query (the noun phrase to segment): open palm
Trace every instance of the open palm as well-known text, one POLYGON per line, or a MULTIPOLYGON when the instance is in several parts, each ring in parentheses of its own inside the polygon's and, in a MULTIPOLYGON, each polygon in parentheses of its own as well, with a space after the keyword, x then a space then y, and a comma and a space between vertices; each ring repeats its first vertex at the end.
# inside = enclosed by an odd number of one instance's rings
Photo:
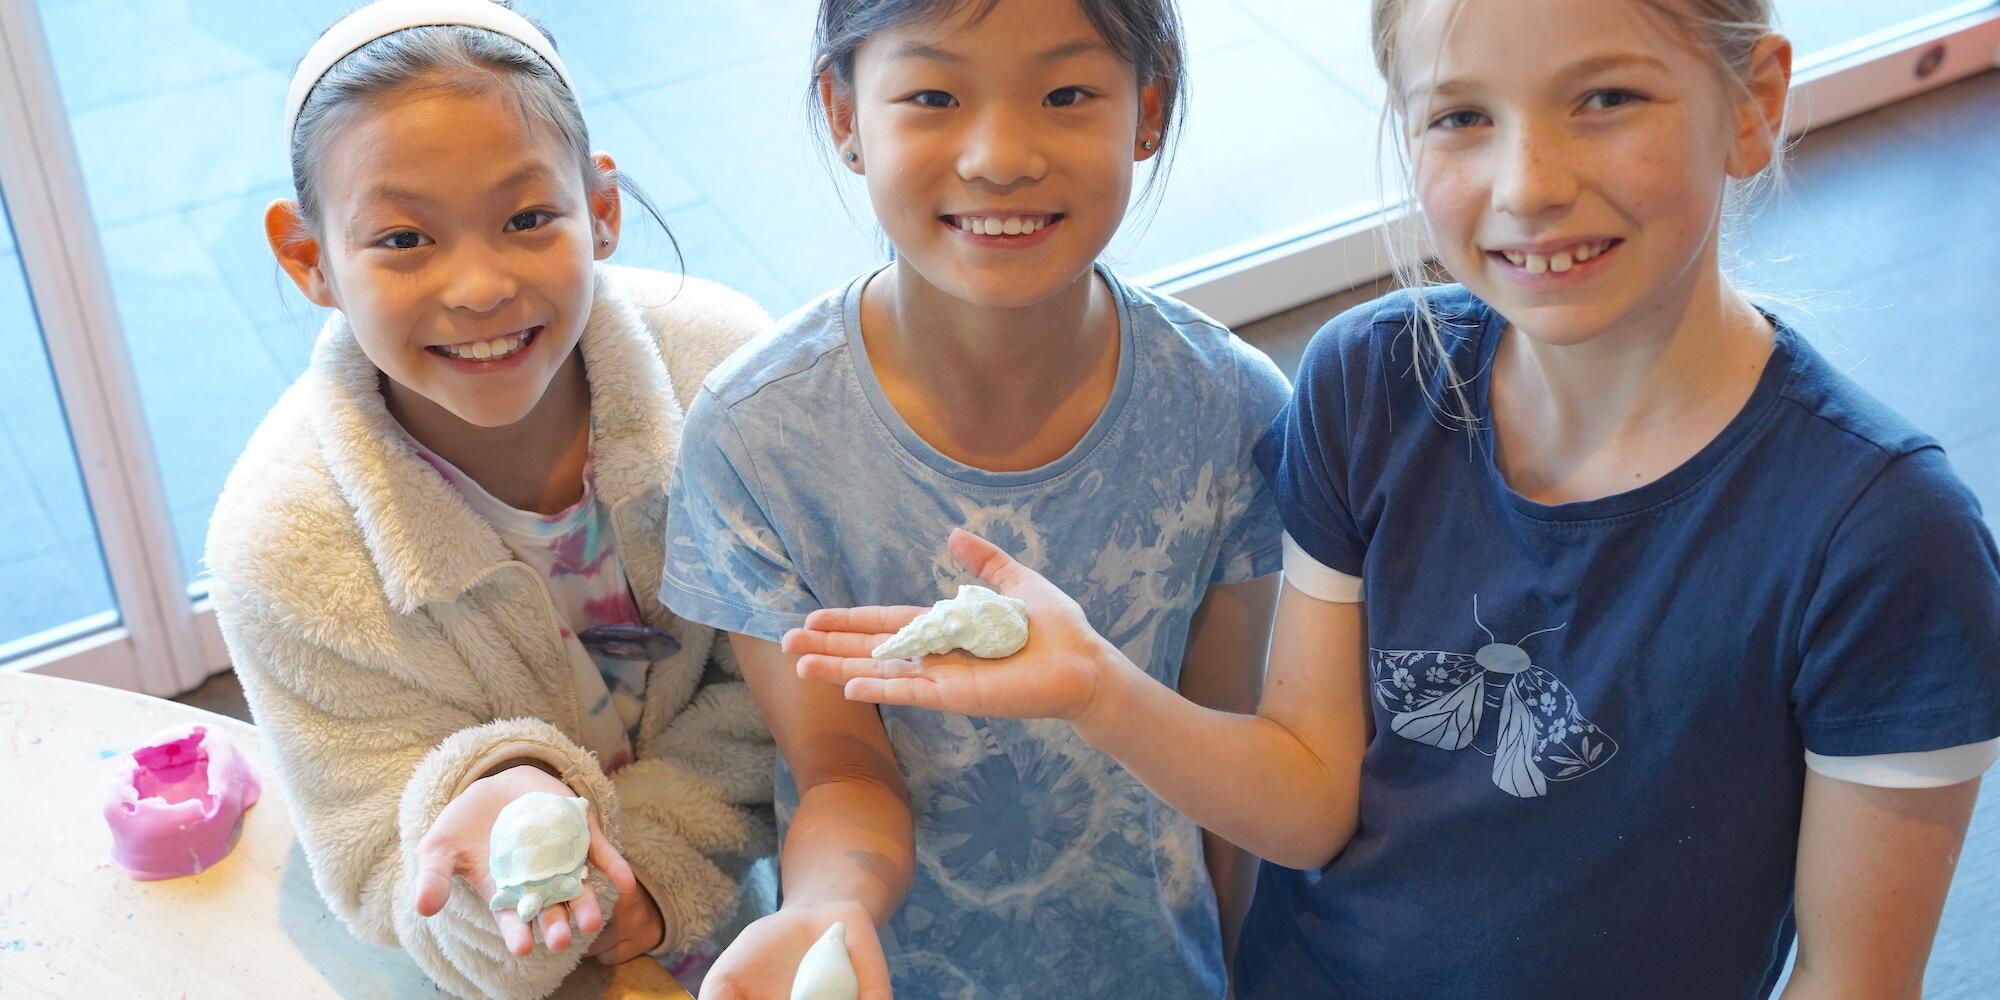
POLYGON ((953 530, 948 545, 954 558, 1000 593, 1026 603, 1030 625, 1027 644, 1012 657, 982 660, 960 651, 908 660, 876 660, 869 653, 925 609, 916 607, 866 607, 818 610, 782 640, 783 651, 799 655, 798 670, 802 678, 842 684, 849 700, 932 709, 967 715, 1075 720, 1090 710, 1106 661, 1118 653, 1091 628, 1081 608, 1057 587, 989 542, 964 530, 953 530))

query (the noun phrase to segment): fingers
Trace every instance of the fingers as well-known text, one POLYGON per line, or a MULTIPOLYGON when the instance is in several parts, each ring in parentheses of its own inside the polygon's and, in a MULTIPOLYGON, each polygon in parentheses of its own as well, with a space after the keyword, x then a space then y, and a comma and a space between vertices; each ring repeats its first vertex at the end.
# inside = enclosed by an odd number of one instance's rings
POLYGON ((420 865, 416 883, 415 906, 417 913, 424 917, 433 916, 442 910, 452 891, 452 879, 456 867, 455 858, 441 849, 424 844, 420 849, 420 865))
POLYGON ((512 908, 492 911, 495 921, 507 950, 516 957, 525 957, 531 953, 534 944, 532 932, 512 908))
POLYGON ((638 887, 635 877, 629 865, 603 831, 595 811, 589 812, 590 844, 587 853, 587 860, 602 872, 622 896, 636 891, 638 887))
POLYGON ((855 972, 860 1000, 892 1000, 890 975, 885 956, 873 925, 861 920, 859 927, 851 923, 847 928, 849 957, 855 972))
POLYGON ((615 934, 615 939, 595 956, 597 961, 606 966, 618 965, 644 954, 646 943, 631 935, 615 934))
POLYGON ((808 654, 799 658, 796 670, 802 679, 839 683, 858 677, 888 678, 895 677, 917 677, 925 675, 925 668, 914 660, 876 660, 864 657, 843 657, 808 654))
POLYGON ((1067 601, 1061 590, 1036 571, 1018 562, 1003 550, 982 538, 962 529, 954 529, 947 544, 953 556, 962 566, 993 585, 994 589, 1006 595, 1029 601, 1067 601))
POLYGON ((806 654, 842 657, 871 657, 873 649, 892 638, 893 632, 874 633, 808 629, 792 629, 784 635, 781 642, 781 649, 788 654, 806 654))
POLYGON ((602 909, 595 892, 586 882, 583 895, 569 902, 575 933, 582 935, 596 934, 602 927, 603 923, 602 909))
POLYGON ((557 903, 545 907, 536 918, 541 927, 543 940, 551 952, 562 952, 568 948, 572 939, 567 905, 557 903))
MULTIPOLYGON (((532 932, 512 908, 490 911, 508 951, 518 957, 524 957, 532 951, 534 943, 532 932)), ((441 869, 435 866, 435 854, 427 856, 420 878, 418 908, 420 915, 431 916, 441 909, 450 892, 452 871, 445 871, 442 879, 443 891, 441 896, 432 897, 439 880, 433 878, 441 869), (425 904, 434 901, 435 905, 426 913, 425 904)), ((482 901, 493 897, 495 889, 483 866, 476 866, 467 859, 459 859, 461 863, 452 870, 462 875, 482 901)))
POLYGON ((937 682, 927 677, 876 678, 863 676, 846 680, 843 692, 845 698, 850 701, 921 708, 933 710, 946 710, 937 682))
POLYGON ((953 529, 948 540, 948 549, 960 565, 981 578, 1001 588, 1017 583, 1019 571, 1023 569, 1009 554, 984 538, 962 529, 953 529))
POLYGON ((629 907, 641 889, 629 864, 604 833, 595 811, 589 814, 591 841, 587 854, 588 861, 606 876, 619 895, 612 914, 604 916, 594 893, 590 891, 570 903, 578 931, 585 933, 602 932, 586 952, 586 956, 594 957, 605 965, 619 964, 643 953, 646 943, 632 941, 617 923, 617 911, 629 907), (591 917, 594 926, 585 924, 586 916, 591 917))
POLYGON ((869 607, 820 609, 809 614, 804 626, 810 630, 872 634, 892 634, 927 609, 911 606, 869 607))

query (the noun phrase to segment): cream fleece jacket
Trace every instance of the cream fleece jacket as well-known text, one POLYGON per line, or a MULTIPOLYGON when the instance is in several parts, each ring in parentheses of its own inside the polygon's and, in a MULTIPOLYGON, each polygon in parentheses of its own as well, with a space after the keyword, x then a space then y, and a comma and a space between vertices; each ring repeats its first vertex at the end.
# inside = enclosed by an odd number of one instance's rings
MULTIPOLYGON (((442 913, 423 919, 414 910, 415 848, 435 817, 459 791, 500 760, 526 756, 545 762, 584 798, 661 908, 668 932, 659 952, 676 953, 706 942, 736 913, 746 867, 774 847, 771 782, 774 747, 727 646, 711 629, 678 619, 658 603, 668 484, 685 408, 712 366, 773 324, 761 308, 735 292, 701 280, 599 265, 592 311, 580 342, 590 387, 594 490, 609 509, 618 548, 644 621, 679 637, 680 653, 651 665, 635 763, 610 777, 577 742, 582 720, 552 601, 542 581, 405 441, 379 393, 379 375, 338 313, 326 322, 307 371, 275 405, 239 459, 214 510, 207 545, 213 603, 237 674, 276 767, 317 888, 352 932, 365 941, 405 949, 442 988, 461 997, 543 997, 581 960, 588 938, 557 955, 539 944, 525 960, 506 952, 483 899, 461 880, 442 913)), ((608 915, 615 893, 594 870, 591 878, 608 915)))

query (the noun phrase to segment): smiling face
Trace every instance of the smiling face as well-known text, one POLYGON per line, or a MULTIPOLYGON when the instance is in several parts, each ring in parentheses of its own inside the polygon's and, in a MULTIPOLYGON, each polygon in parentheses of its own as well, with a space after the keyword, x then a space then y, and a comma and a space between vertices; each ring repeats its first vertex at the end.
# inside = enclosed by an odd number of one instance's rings
POLYGON ((1466 0, 1410 3, 1403 15, 1394 67, 1417 189, 1438 257, 1451 273, 1527 335, 1548 343, 1574 344, 1632 323, 1678 318, 1703 282, 1719 282, 1718 235, 1727 181, 1757 173, 1771 158, 1761 107, 1682 29, 1637 0, 1466 0))
POLYGON ((970 304, 1015 308, 1042 302, 1080 279, 1115 234, 1131 196, 1134 160, 1148 158, 1160 135, 1159 88, 1139 86, 1133 67, 1110 49, 1075 0, 1012 0, 982 13, 972 4, 938 18, 909 23, 871 36, 856 52, 851 83, 826 82, 833 134, 850 167, 865 175, 873 210, 902 261, 935 288, 970 304))
POLYGON ((617 229, 615 194, 588 193, 577 156, 554 128, 530 115, 501 86, 476 88, 410 87, 381 97, 355 113, 327 146, 320 168, 323 219, 317 228, 319 299, 344 313, 362 350, 393 382, 474 425, 500 428, 529 415, 574 347, 590 312, 593 288, 592 262, 609 254, 617 229))

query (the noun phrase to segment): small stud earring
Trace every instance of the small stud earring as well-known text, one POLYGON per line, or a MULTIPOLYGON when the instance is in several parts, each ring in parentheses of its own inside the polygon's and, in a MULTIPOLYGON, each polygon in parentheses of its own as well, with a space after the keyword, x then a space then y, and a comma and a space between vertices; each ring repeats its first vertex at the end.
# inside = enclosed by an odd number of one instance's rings
POLYGON ((850 163, 856 162, 858 159, 858 153, 850 151, 845 154, 845 160, 850 163))
POLYGON ((1153 150, 1155 147, 1154 141, 1150 139, 1142 140, 1142 148, 1149 151, 1153 150))
POLYGON ((611 241, 607 238, 600 241, 602 246, 609 247, 611 241))

